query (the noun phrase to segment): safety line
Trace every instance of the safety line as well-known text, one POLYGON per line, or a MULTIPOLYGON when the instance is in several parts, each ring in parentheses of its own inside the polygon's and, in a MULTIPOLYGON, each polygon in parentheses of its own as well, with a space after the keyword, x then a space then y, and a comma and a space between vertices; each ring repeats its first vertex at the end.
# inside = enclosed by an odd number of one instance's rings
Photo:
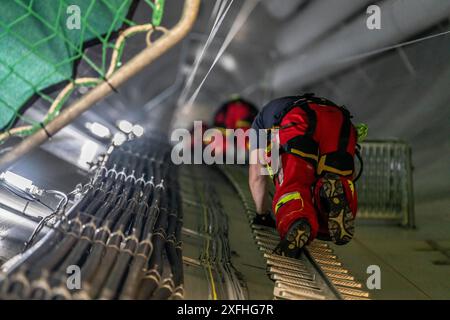
POLYGON ((431 35, 408 41, 394 45, 378 49, 371 51, 365 53, 359 54, 342 59, 338 62, 342 63, 346 63, 355 60, 366 58, 370 56, 374 55, 395 49, 401 48, 402 47, 407 46, 431 39, 449 34, 450 34, 450 30, 446 31, 431 35))
POLYGON ((199 67, 201 63, 206 52, 210 46, 214 39, 226 16, 234 1, 232 0, 228 3, 227 1, 223 1, 220 5, 215 21, 213 25, 206 41, 200 53, 196 58, 194 62, 193 68, 180 95, 179 102, 180 106, 184 104, 191 88, 199 67))
POLYGON ((217 14, 214 21, 207 39, 204 44, 200 54, 196 56, 193 66, 192 70, 186 82, 180 95, 179 102, 181 105, 185 102, 191 88, 197 72, 200 64, 201 64, 204 55, 208 49, 215 37, 217 32, 221 25, 231 5, 231 3, 226 7, 228 0, 224 1, 220 0, 217 0, 216 4, 220 2, 217 14))
MULTIPOLYGON (((208 26, 211 26, 211 22, 213 19, 216 21, 219 14, 219 9, 221 8, 223 1, 227 1, 225 0, 216 0, 216 1, 212 10, 212 13, 210 17, 208 22, 208 26), (215 19, 214 18, 215 16, 215 19)), ((214 22, 213 27, 215 23, 216 22, 214 22)))
POLYGON ((244 24, 249 16, 260 0, 254 0, 250 1, 246 1, 242 7, 233 24, 212 64, 197 88, 186 104, 186 107, 189 109, 193 104, 205 82, 214 67, 238 32, 244 24))

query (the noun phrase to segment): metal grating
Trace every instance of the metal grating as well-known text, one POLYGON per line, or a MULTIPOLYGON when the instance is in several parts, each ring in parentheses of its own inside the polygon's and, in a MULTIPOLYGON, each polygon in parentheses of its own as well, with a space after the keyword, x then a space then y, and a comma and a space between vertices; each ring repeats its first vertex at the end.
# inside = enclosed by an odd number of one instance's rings
POLYGON ((364 163, 364 171, 356 186, 358 193, 358 218, 365 220, 380 220, 396 222, 409 227, 414 227, 414 207, 411 150, 411 147, 406 143, 399 141, 383 141, 369 141, 362 143, 361 153, 364 163))

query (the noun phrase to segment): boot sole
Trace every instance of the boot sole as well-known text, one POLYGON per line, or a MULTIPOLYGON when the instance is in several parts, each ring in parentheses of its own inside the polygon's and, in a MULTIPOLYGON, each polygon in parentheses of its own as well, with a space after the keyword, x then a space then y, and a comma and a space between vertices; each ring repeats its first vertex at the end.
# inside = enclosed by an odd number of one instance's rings
POLYGON ((293 258, 297 258, 300 254, 300 250, 305 246, 309 239, 310 235, 310 230, 308 230, 309 227, 302 224, 299 224, 286 235, 285 239, 281 240, 280 244, 275 248, 274 253, 279 254, 277 255, 285 256, 293 258), (282 247, 286 248, 289 252, 287 253, 283 251, 282 247))
POLYGON ((292 250, 297 249, 301 249, 307 242, 309 238, 310 234, 311 233, 301 227, 303 227, 304 226, 300 225, 299 226, 290 232, 286 237, 286 239, 288 243, 288 249, 292 250))
POLYGON ((322 198, 328 202, 330 210, 328 218, 328 227, 330 236, 333 242, 338 245, 343 245, 348 243, 353 238, 354 232, 354 218, 345 195, 344 187, 338 175, 327 174, 324 179, 324 183, 321 190, 322 194, 322 198))

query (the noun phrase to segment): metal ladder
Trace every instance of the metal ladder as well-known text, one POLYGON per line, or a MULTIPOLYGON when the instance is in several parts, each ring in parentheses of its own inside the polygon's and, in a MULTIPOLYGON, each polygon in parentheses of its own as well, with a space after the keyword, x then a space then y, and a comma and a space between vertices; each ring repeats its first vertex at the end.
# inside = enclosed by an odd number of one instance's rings
POLYGON ((306 247, 300 259, 292 259, 272 253, 279 240, 279 236, 275 229, 251 224, 255 213, 250 192, 247 187, 247 181, 245 173, 239 168, 231 168, 227 166, 218 167, 229 180, 239 194, 242 201, 250 222, 255 241, 267 261, 267 273, 274 282, 274 299, 292 300, 296 299, 313 300, 369 300, 369 293, 363 289, 362 284, 355 279, 339 260, 328 243, 316 240, 306 247))

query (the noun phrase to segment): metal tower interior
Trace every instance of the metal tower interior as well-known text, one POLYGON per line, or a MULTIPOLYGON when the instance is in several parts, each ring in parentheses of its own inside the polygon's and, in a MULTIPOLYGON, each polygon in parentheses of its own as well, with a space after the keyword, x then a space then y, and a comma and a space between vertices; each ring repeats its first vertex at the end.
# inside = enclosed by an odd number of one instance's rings
MULTIPOLYGON (((450 95, 450 2, 446 0, 244 0, 165 0, 161 25, 129 37, 121 52, 123 60, 115 72, 102 74, 101 82, 93 87, 78 87, 65 100, 61 113, 30 135, 16 135, 2 129, 7 135, 0 147, 0 298, 7 299, 356 299, 450 299, 450 181, 449 177, 450 95), (212 126, 214 115, 222 103, 235 94, 251 101, 260 109, 273 98, 311 91, 350 108, 356 122, 366 123, 370 131, 362 149, 365 166, 362 179, 355 185, 361 198, 354 239, 344 247, 317 240, 310 243, 299 261, 271 253, 279 238, 275 230, 251 225, 255 209, 248 186, 248 167, 244 164, 172 164, 172 131, 182 128, 190 129, 197 120, 212 126), (81 289, 69 290, 66 280, 69 265, 81 268, 81 289), (374 5, 380 10, 380 28, 370 29, 367 24, 374 13, 367 8, 374 5), (7 180, 38 189, 34 197, 7 184, 7 180), (75 115, 74 106, 86 96, 92 103, 75 115), (370 286, 374 268, 380 271, 381 287, 370 286), (139 72, 129 62, 143 54, 139 72), (71 120, 59 126, 51 123, 66 116, 71 120), (162 52, 153 56, 153 46, 162 52)), ((14 126, 28 125, 27 118, 39 124, 63 86, 55 82, 50 91, 43 87, 27 102, 14 126)), ((11 89, 2 80, 22 67, 14 63, 7 36, 14 30, 0 13, 0 113, 11 89)), ((83 47, 83 59, 77 59, 75 77, 94 77, 93 65, 100 66, 113 55, 104 53, 105 42, 83 47)), ((127 16, 134 26, 146 26, 151 16, 148 3, 161 2, 127 0, 127 16)))

